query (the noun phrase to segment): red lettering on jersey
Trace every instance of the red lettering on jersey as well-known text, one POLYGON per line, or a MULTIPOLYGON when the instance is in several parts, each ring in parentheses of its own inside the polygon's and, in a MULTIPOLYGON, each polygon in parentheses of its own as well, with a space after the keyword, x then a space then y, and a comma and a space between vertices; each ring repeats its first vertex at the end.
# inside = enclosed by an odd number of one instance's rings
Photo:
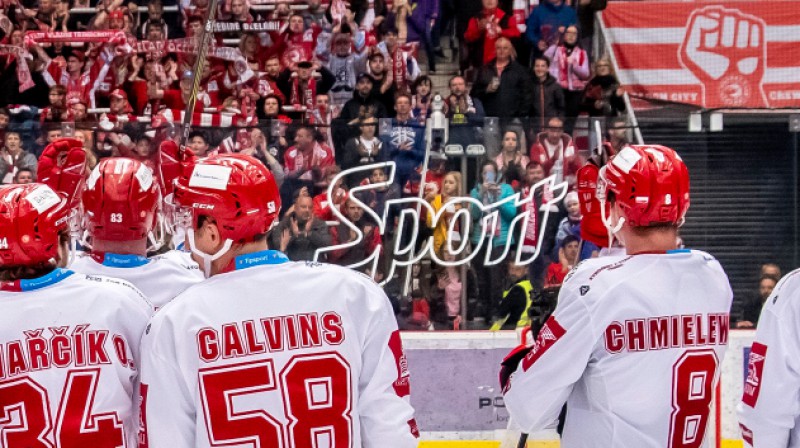
POLYGON ((606 350, 611 353, 619 353, 624 347, 624 330, 622 324, 615 321, 608 326, 605 333, 605 342, 606 350))
POLYGON ((745 425, 740 423, 739 425, 741 430, 742 435, 742 439, 751 446, 754 446, 753 439, 753 435, 752 430, 751 430, 746 426, 745 425))
POLYGON ((72 356, 69 337, 63 334, 57 334, 52 337, 51 340, 53 363, 56 367, 64 368, 69 366, 72 361, 72 356))
POLYGON ((7 344, 8 356, 8 366, 9 376, 14 376, 19 374, 28 372, 28 367, 22 345, 20 341, 17 340, 11 341, 7 344))
POLYGON ((407 422, 411 433, 415 438, 419 438, 420 436, 418 426, 415 419, 412 419, 407 422))
POLYGON ((297 327, 297 321, 295 315, 290 315, 288 316, 282 316, 282 319, 285 325, 286 333, 288 341, 288 349, 291 350, 297 349, 300 347, 297 327))
POLYGON ((108 330, 101 330, 99 331, 91 331, 87 333, 89 362, 91 365, 106 364, 110 364, 110 359, 105 348, 105 343, 108 336, 108 330))
POLYGON ((85 344, 84 339, 84 331, 86 327, 80 325, 75 328, 72 334, 73 343, 72 344, 74 355, 74 365, 79 366, 86 366, 86 355, 84 349, 85 344))
MULTIPOLYGON (((695 343, 696 345, 700 346, 708 344, 708 336, 703 334, 703 327, 702 323, 703 315, 701 314, 696 314, 695 317, 696 336, 695 343)), ((709 320, 712 319, 712 316, 708 316, 709 320)), ((708 330, 708 328, 705 329, 708 330)))
POLYGON ((659 318, 649 319, 649 350, 657 350, 664 349, 669 347, 669 317, 657 317, 659 318))
POLYGON ((626 327, 628 335, 628 341, 627 345, 629 351, 642 351, 646 350, 645 335, 645 319, 635 319, 626 321, 626 327))
POLYGON ((670 317, 670 326, 671 332, 670 343, 671 343, 670 347, 674 348, 681 347, 680 336, 680 316, 674 315, 670 317))
POLYGON ((267 346, 270 352, 280 351, 284 351, 283 329, 280 318, 278 317, 261 319, 262 326, 266 337, 267 346))
POLYGON ((217 333, 214 329, 206 327, 198 331, 197 336, 197 340, 200 359, 206 362, 212 362, 218 359, 220 355, 220 352, 217 333))
POLYGON ((692 315, 682 315, 681 317, 682 331, 683 335, 682 342, 684 347, 694 346, 696 337, 695 332, 695 323, 692 315))
POLYGON ((708 336, 710 344, 714 344, 719 343, 720 335, 720 315, 710 315, 708 323, 708 336))
POLYGON ((720 335, 718 343, 722 345, 727 344, 730 324, 729 320, 730 318, 729 314, 719 314, 719 319, 721 320, 720 325, 720 335))
POLYGON ((410 395, 410 376, 407 363, 407 359, 402 348, 402 341, 400 335, 399 330, 395 330, 390 336, 388 343, 388 345, 395 359, 397 371, 397 377, 393 384, 394 392, 400 397, 405 397, 410 395))
POLYGON ((247 346, 247 350, 249 354, 256 354, 265 353, 266 347, 264 343, 258 340, 255 329, 256 324, 254 320, 243 321, 243 326, 245 338, 247 346))
POLYGON ((123 366, 126 366, 132 369, 135 369, 135 364, 132 358, 129 358, 128 355, 127 345, 125 340, 122 336, 115 334, 112 338, 112 343, 116 354, 118 359, 123 366))
POLYGON ((557 321, 554 316, 550 317, 540 330, 539 334, 531 350, 522 361, 523 371, 527 371, 536 361, 567 332, 557 321))
POLYGON ((140 395, 139 406, 140 411, 139 414, 138 443, 138 448, 148 448, 147 426, 146 425, 147 420, 146 415, 147 403, 148 385, 143 383, 140 386, 139 397, 140 395))
POLYGON ((319 324, 319 316, 315 313, 309 313, 307 314, 301 314, 297 316, 299 328, 301 345, 303 348, 318 347, 322 345, 319 324))
MULTIPOLYGON (((91 324, 80 324, 75 326, 75 328, 72 333, 73 341, 72 345, 73 357, 73 364, 77 366, 84 366, 87 364, 86 357, 86 341, 85 343, 86 333, 85 331, 91 324)), ((92 364, 90 359, 89 364, 92 364)))
POLYGON ((49 350, 46 340, 42 337, 43 329, 38 329, 36 330, 30 330, 22 332, 26 335, 29 359, 30 361, 30 367, 33 371, 50 368, 49 350))
POLYGON ((324 331, 323 337, 326 343, 330 345, 340 345, 345 339, 341 316, 334 312, 325 312, 322 317, 322 327, 324 331))
POLYGON ((760 391, 760 387, 762 383, 762 379, 763 367, 767 352, 767 346, 755 341, 752 345, 748 361, 748 370, 743 393, 742 402, 747 405, 754 408, 756 405, 760 391))
POLYGON ((244 355, 245 353, 244 347, 236 324, 226 324, 222 326, 222 346, 223 358, 230 358, 244 355))

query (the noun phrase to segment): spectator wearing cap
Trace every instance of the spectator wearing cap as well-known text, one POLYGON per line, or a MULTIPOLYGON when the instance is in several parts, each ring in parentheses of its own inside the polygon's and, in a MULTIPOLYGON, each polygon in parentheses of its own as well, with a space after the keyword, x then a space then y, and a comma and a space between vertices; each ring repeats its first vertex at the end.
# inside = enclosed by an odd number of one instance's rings
POLYGON ((22 147, 22 141, 20 133, 14 130, 9 130, 5 132, 4 146, 0 152, 0 178, 3 184, 9 184, 13 182, 13 179, 19 169, 27 168, 35 172, 38 166, 38 162, 35 155, 28 152, 22 147))
MULTIPOLYGON (((566 210, 567 216, 562 219, 559 225, 556 235, 556 247, 562 247, 563 240, 569 235, 574 236, 580 240, 580 228, 582 217, 578 196, 576 191, 570 191, 566 196, 564 200, 564 206, 566 210)), ((588 240, 584 240, 581 244, 581 248, 579 256, 580 260, 596 257, 600 249, 588 240)))
POLYGON ((373 116, 377 118, 382 118, 387 117, 387 111, 383 103, 378 99, 374 93, 374 89, 375 81, 369 74, 363 73, 357 76, 356 87, 352 99, 345 103, 339 115, 339 120, 351 124, 355 124, 357 120, 364 116, 373 116))
POLYGON ((366 47, 357 53, 352 52, 353 44, 353 39, 350 33, 334 33, 331 46, 332 48, 331 54, 327 57, 327 68, 334 76, 335 80, 330 90, 331 100, 331 104, 338 108, 340 108, 350 99, 355 88, 357 74, 364 71, 367 54, 366 47))
POLYGON ((464 37, 468 44, 473 66, 477 67, 490 63, 496 56, 496 43, 499 38, 515 39, 520 37, 516 16, 506 13, 498 7, 498 0, 482 0, 482 9, 480 13, 469 21, 464 37))
POLYGON ((129 102, 127 93, 121 89, 116 89, 110 93, 110 112, 105 114, 105 118, 112 123, 117 123, 136 122, 136 117, 132 114, 133 110, 129 102))
POLYGON ((281 75, 278 85, 284 86, 283 94, 288 100, 284 109, 290 117, 299 119, 306 116, 306 113, 311 113, 314 108, 315 97, 319 93, 327 93, 335 81, 334 76, 325 68, 319 65, 319 63, 307 60, 296 63, 291 71, 284 71, 281 75), (314 75, 314 70, 318 71, 320 77, 318 80, 314 75), (288 107, 292 108, 288 111, 288 107))
POLYGON ((398 89, 396 84, 393 81, 393 74, 389 71, 390 67, 386 63, 384 55, 378 50, 373 49, 368 59, 366 72, 373 80, 372 94, 379 100, 390 115, 393 115, 394 99, 399 92, 409 92, 404 89, 398 89))

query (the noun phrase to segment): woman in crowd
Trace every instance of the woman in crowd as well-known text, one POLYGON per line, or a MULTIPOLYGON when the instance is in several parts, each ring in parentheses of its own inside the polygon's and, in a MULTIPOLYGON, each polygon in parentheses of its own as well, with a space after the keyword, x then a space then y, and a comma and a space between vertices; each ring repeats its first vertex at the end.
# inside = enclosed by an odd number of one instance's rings
POLYGON ((480 297, 475 317, 483 317, 488 323, 495 307, 499 302, 503 288, 503 281, 504 269, 502 263, 495 263, 504 250, 508 239, 514 239, 509 233, 510 224, 516 215, 516 207, 513 201, 507 201, 498 207, 488 208, 494 204, 514 194, 512 187, 500 179, 497 165, 494 161, 488 160, 482 163, 480 169, 480 177, 469 195, 481 203, 486 212, 476 205, 472 205, 470 210, 473 222, 471 240, 478 253, 474 260, 477 266, 476 271, 478 277, 480 297), (496 210, 498 219, 493 219, 493 214, 496 210), (495 264, 487 265, 487 260, 495 264))
POLYGON ((426 119, 431 112, 432 88, 432 79, 424 74, 415 80, 412 85, 412 115, 418 120, 420 124, 425 125, 426 119))
POLYGON ((529 162, 529 157, 523 153, 522 146, 519 136, 515 130, 506 130, 503 135, 501 151, 495 159, 500 175, 500 179, 509 184, 513 187, 515 182, 520 185, 525 176, 525 170, 529 162))
POLYGON ((594 76, 590 79, 585 88, 582 106, 585 111, 591 116, 602 116, 611 117, 618 116, 626 110, 624 99, 624 92, 611 66, 610 60, 606 58, 602 58, 595 63, 594 76))
POLYGON ((553 45, 545 51, 545 56, 551 61, 550 73, 558 82, 564 90, 565 110, 565 131, 571 135, 580 109, 583 91, 590 76, 589 59, 585 50, 581 48, 578 42, 579 35, 577 26, 571 25, 565 29, 560 43, 553 45))

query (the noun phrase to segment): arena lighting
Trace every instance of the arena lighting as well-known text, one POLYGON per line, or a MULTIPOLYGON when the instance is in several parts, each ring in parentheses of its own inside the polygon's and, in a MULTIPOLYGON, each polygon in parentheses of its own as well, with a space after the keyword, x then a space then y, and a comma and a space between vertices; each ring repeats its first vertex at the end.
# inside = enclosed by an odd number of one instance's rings
POLYGON ((792 132, 796 133, 800 132, 800 114, 792 114, 790 115, 789 116, 789 131, 792 132))
POLYGON ((723 129, 723 113, 719 112, 712 112, 709 117, 709 130, 712 132, 721 132, 723 129))
POLYGON ((702 132, 703 128, 702 123, 702 112, 700 111, 690 112, 689 119, 689 132, 702 132))
MULTIPOLYGON (((377 168, 387 168, 389 173, 385 182, 355 186, 350 191, 349 198, 377 223, 380 234, 385 235, 389 213, 394 208, 400 211, 391 265, 381 286, 392 278, 397 267, 406 267, 417 263, 426 256, 439 266, 454 267, 469 263, 479 254, 481 244, 493 244, 494 236, 485 230, 501 223, 498 207, 511 202, 516 208, 532 202, 537 190, 548 188, 553 194, 552 204, 563 200, 568 190, 568 184, 564 182, 557 183, 554 174, 533 185, 528 196, 523 198, 518 193, 491 204, 485 204, 471 197, 454 198, 443 205, 437 213, 427 201, 417 197, 400 198, 387 201, 381 216, 358 198, 358 193, 389 186, 394 182, 396 167, 394 162, 383 162, 351 168, 341 172, 330 183, 327 193, 329 203, 333 204, 334 186, 350 175, 361 172, 368 173, 377 168), (422 221, 419 210, 432 216, 432 222, 434 227, 452 205, 462 205, 451 218, 445 243, 457 260, 449 261, 440 259, 433 249, 433 236, 429 237, 420 250, 411 257, 402 258, 413 251, 422 221), (470 211, 474 206, 482 212, 482 225, 480 243, 468 253, 468 243, 472 229, 472 219, 470 211), (455 225, 460 222, 466 237, 457 242, 451 239, 455 225), (411 227, 411 237, 405 247, 401 247, 405 226, 411 227)), ((539 230, 538 243, 532 255, 521 251, 528 228, 527 213, 518 213, 509 226, 509 236, 515 236, 515 263, 521 265, 529 264, 538 257, 550 214, 550 207, 545 207, 539 230), (523 255, 529 256, 523 260, 523 255)), ((341 212, 338 207, 332 206, 331 210, 337 220, 355 232, 356 239, 346 243, 317 249, 313 261, 318 261, 322 254, 355 246, 361 243, 364 237, 363 232, 341 212)), ((380 245, 363 260, 345 267, 354 268, 370 265, 374 277, 382 245, 380 245)), ((491 258, 491 251, 487 251, 483 262, 485 266, 497 265, 505 259, 512 248, 511 237, 504 242, 504 250, 495 259, 491 258)))

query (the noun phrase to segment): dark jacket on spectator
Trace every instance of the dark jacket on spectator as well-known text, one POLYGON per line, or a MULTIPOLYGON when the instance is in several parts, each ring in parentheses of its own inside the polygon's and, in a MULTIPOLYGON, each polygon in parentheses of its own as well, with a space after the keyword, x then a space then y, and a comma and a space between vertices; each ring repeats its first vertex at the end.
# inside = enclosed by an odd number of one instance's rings
POLYGON ((605 76, 596 76, 589 80, 584 90, 584 95, 582 103, 582 109, 586 111, 591 116, 606 116, 610 117, 617 116, 626 110, 623 96, 617 95, 617 90, 620 86, 618 81, 614 75, 607 75, 605 76))
MULTIPOLYGON (((291 261, 309 261, 313 260, 316 250, 320 248, 331 246, 331 236, 325 222, 312 216, 312 222, 310 231, 306 234, 303 230, 297 235, 292 235, 285 252, 291 261)), ((286 215, 272 231, 271 236, 270 246, 274 248, 280 248, 281 239, 284 230, 287 229, 292 232, 291 220, 295 215, 292 213, 286 215)), ((319 261, 326 261, 324 253, 319 261)))
POLYGON ((353 94, 353 98, 344 104, 339 116, 339 119, 347 123, 354 119, 358 118, 362 107, 371 108, 375 117, 378 118, 382 118, 387 116, 387 112, 382 102, 373 94, 371 94, 364 99, 356 90, 353 94))
POLYGON ((555 116, 563 116, 565 104, 563 90, 554 77, 548 73, 544 81, 540 81, 537 77, 533 77, 532 103, 531 115, 535 129, 540 130, 544 128, 548 119, 555 116))
POLYGON ((497 76, 496 59, 481 67, 472 89, 471 94, 482 101, 487 116, 504 118, 513 117, 525 117, 530 113, 531 105, 531 81, 527 69, 513 59, 500 75, 500 87, 494 92, 488 93, 487 89, 493 78, 497 76))

